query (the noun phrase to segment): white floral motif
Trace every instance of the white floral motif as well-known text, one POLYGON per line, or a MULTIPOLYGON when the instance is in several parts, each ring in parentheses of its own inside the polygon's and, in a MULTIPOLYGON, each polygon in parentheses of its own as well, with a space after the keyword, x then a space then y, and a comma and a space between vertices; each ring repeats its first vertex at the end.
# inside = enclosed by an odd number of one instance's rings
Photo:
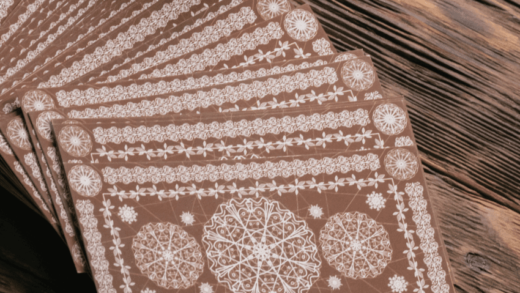
POLYGON ((133 239, 133 243, 132 247, 136 261, 136 265, 144 275, 162 287, 169 289, 185 289, 193 286, 203 271, 204 266, 204 262, 200 247, 196 240, 179 226, 171 223, 166 222, 164 223, 151 223, 144 225, 133 239))
POLYGON ((330 55, 334 54, 334 53, 331 48, 331 43, 327 40, 324 38, 320 38, 320 39, 313 41, 312 45, 313 47, 313 51, 317 53, 318 55, 322 56, 326 55, 330 55))
POLYGON ((86 263, 85 257, 82 250, 79 245, 78 243, 75 243, 72 248, 72 254, 73 258, 76 263, 85 265, 86 263))
POLYGON ((274 66, 268 69, 262 68, 255 71, 251 70, 238 71, 234 71, 227 74, 218 73, 205 75, 198 78, 190 77, 180 77, 169 81, 147 82, 142 84, 134 83, 128 86, 118 85, 112 87, 108 85, 98 88, 89 88, 85 90, 76 89, 69 91, 61 90, 56 93, 56 98, 60 106, 65 107, 79 106, 91 104, 98 104, 121 100, 134 99, 149 96, 153 96, 208 87, 216 85, 225 84, 279 74, 297 71, 297 70, 320 66, 327 63, 322 60, 318 60, 313 63, 303 62, 299 62, 295 65, 291 64, 284 66, 274 66))
POLYGON ((68 173, 70 187, 81 195, 88 197, 92 197, 96 195, 100 192, 102 185, 102 181, 100 175, 92 168, 88 166, 84 165, 77 165, 72 167, 68 173))
POLYGON ((403 276, 394 275, 394 276, 389 278, 389 282, 388 286, 391 288, 392 292, 401 293, 406 292, 407 290, 408 282, 406 281, 405 280, 403 276))
POLYGON ((399 148, 390 150, 386 155, 384 160, 385 168, 390 175, 395 178, 399 180, 406 180, 410 179, 414 177, 418 170, 418 165, 417 158, 409 150, 399 148))
POLYGON ((384 97, 377 91, 373 91, 375 92, 365 93, 365 97, 364 100, 374 100, 381 99, 384 97))
POLYGON ((47 186, 43 178, 44 178, 37 160, 36 156, 34 152, 32 152, 24 154, 24 161, 26 164, 31 170, 32 177, 37 180, 40 186, 42 192, 48 192, 47 186))
POLYGON ((407 120, 405 111, 396 105, 391 103, 387 103, 378 106, 373 113, 373 118, 374 124, 378 130, 388 135, 396 135, 400 133, 405 129, 407 124, 407 120))
POLYGON ((322 208, 317 205, 311 205, 311 207, 309 209, 309 213, 314 219, 318 219, 322 217, 324 213, 323 212, 322 208))
POLYGON ((392 254, 392 249, 390 244, 388 232, 379 224, 365 214, 357 212, 353 213, 347 213, 334 214, 327 222, 320 232, 320 241, 324 257, 330 265, 347 277, 355 279, 373 278, 381 274, 391 260, 392 254))
POLYGON ((208 223, 204 227, 203 241, 207 246, 206 254, 210 263, 210 269, 216 276, 219 281, 227 284, 230 289, 236 292, 306 292, 319 277, 321 262, 318 256, 318 249, 315 243, 314 235, 305 222, 296 218, 292 212, 280 206, 278 202, 261 197, 257 200, 249 198, 241 201, 232 200, 226 203, 221 204, 208 223))
POLYGON ((0 37, 0 46, 3 46, 10 38, 12 36, 16 33, 17 33, 19 28, 23 26, 29 18, 34 12, 39 11, 39 8, 42 4, 48 2, 44 0, 36 0, 27 6, 25 12, 17 16, 19 17, 15 23, 11 24, 4 34, 0 37))
POLYGON ((331 67, 324 67, 323 69, 313 70, 304 73, 298 72, 292 75, 283 75, 277 78, 271 78, 261 81, 256 80, 242 83, 236 86, 229 85, 223 88, 215 88, 205 91, 201 90, 194 93, 185 93, 180 96, 173 95, 164 98, 160 97, 156 97, 152 101, 144 99, 137 102, 132 101, 122 105, 116 105, 108 107, 104 106, 97 106, 93 109, 87 108, 84 110, 74 110, 67 113, 69 118, 90 118, 139 117, 163 115, 170 113, 178 113, 184 110, 196 110, 200 107, 207 108, 214 105, 221 105, 225 103, 230 103, 234 104, 241 100, 261 99, 269 95, 277 95, 285 92, 289 93, 298 89, 303 90, 313 86, 318 87, 324 84, 334 84, 338 79, 335 69, 331 67))
POLYGON ((294 9, 285 16, 284 23, 284 27, 287 32, 292 39, 302 42, 308 41, 315 37, 318 31, 319 26, 318 22, 312 13, 308 11, 301 9, 294 9))
POLYGON ((168 76, 185 75, 200 71, 204 71, 208 66, 215 66, 222 61, 229 60, 233 57, 242 55, 246 50, 253 50, 262 44, 266 44, 273 40, 279 40, 283 35, 283 31, 278 22, 272 22, 264 27, 258 27, 251 33, 243 33, 240 37, 231 39, 226 43, 221 43, 212 49, 207 49, 203 52, 199 54, 193 54, 187 59, 182 58, 175 64, 169 64, 162 69, 155 69, 152 73, 140 75, 139 79, 148 79, 168 76))
POLYGON ((189 212, 183 212, 181 215, 181 222, 182 222, 186 225, 192 225, 195 221, 193 214, 192 214, 189 212))
POLYGON ((366 126, 370 121, 367 110, 363 109, 358 109, 354 111, 345 110, 338 113, 330 112, 324 114, 300 115, 295 117, 287 116, 280 118, 272 117, 268 119, 242 120, 236 122, 230 121, 219 123, 220 122, 190 124, 186 123, 181 125, 171 124, 164 126, 155 125, 151 127, 141 126, 135 127, 127 126, 123 128, 112 127, 108 128, 96 127, 93 131, 94 138, 97 143, 104 144, 113 143, 118 144, 124 142, 130 143, 143 142, 147 143, 154 141, 160 142, 185 140, 206 139, 212 137, 219 139, 225 137, 261 135, 272 133, 276 134, 284 132, 289 133, 300 131, 306 132, 310 130, 317 129, 360 126, 366 126))
POLYGON ((0 132, 0 150, 5 154, 13 156, 13 152, 10 146, 3 135, 0 132))
POLYGON ((154 290, 152 290, 148 288, 144 289, 146 290, 141 290, 141 293, 156 293, 156 291, 154 290))
POLYGON ((374 83, 375 79, 375 75, 373 67, 367 62, 363 60, 359 59, 353 59, 345 62, 342 67, 341 72, 342 77, 345 84, 354 90, 358 91, 365 90, 371 87, 374 83))
POLYGON ((199 286, 200 292, 201 293, 214 293, 212 286, 208 283, 203 283, 199 286))
POLYGON ((25 93, 22 99, 22 106, 25 111, 30 112, 48 110, 55 108, 54 102, 50 96, 46 93, 40 90, 32 90, 25 93))
POLYGON ((102 243, 102 235, 97 228, 98 221, 94 215, 94 206, 90 200, 78 200, 76 203, 76 209, 79 214, 78 222, 83 226, 82 234, 86 241, 86 248, 90 255, 90 264, 93 271, 94 279, 97 283, 97 287, 100 293, 115 293, 116 291, 113 287, 112 283, 113 277, 110 273, 109 267, 109 263, 105 256, 105 248, 102 243))
POLYGON ((96 48, 93 53, 85 54, 81 60, 75 62, 68 68, 64 68, 59 74, 51 76, 47 82, 41 82, 37 88, 59 87, 76 79, 81 76, 86 72, 89 72, 108 62, 117 56, 121 55, 125 49, 132 48, 135 43, 143 41, 146 36, 153 34, 159 29, 166 26, 169 21, 177 19, 180 14, 187 12, 194 6, 200 4, 200 0, 179 0, 164 4, 160 10, 155 11, 145 18, 142 18, 138 24, 129 26, 127 31, 119 33, 117 37, 108 41, 102 46, 96 48))
POLYGON ((386 206, 385 205, 386 199, 385 200, 382 196, 382 193, 376 193, 374 190, 372 193, 367 195, 367 199, 366 203, 369 204, 370 209, 375 209, 378 211, 379 211, 386 206))
POLYGON ((75 157, 81 157, 85 156, 89 154, 92 148, 92 142, 88 133, 80 127, 73 125, 67 125, 61 129, 58 135, 58 141, 65 151, 71 155, 75 157))
POLYGON ((18 97, 12 102, 7 102, 4 106, 2 110, 3 110, 4 114, 8 114, 19 108, 20 108, 20 103, 18 97))
POLYGON ((395 146, 398 147, 409 146, 413 146, 414 144, 410 137, 408 136, 400 136, 402 137, 397 137, 395 141, 395 146))
POLYGON ((413 212, 413 220, 417 226, 416 233, 419 237, 421 241, 420 247, 424 254, 424 259, 429 271, 428 276, 432 282, 431 288, 434 293, 446 293, 450 292, 450 286, 446 282, 445 278, 447 275, 442 266, 442 257, 439 255, 438 250, 439 246, 434 237, 435 231, 430 222, 431 220, 431 215, 429 215, 427 208, 427 202, 423 195, 424 187, 418 182, 406 184, 405 191, 409 197, 410 200, 409 205, 413 212))
MULTIPOLYGON (((157 51, 154 57, 145 58, 141 63, 133 63, 130 68, 121 70, 118 75, 109 77, 110 82, 122 79, 145 70, 159 65, 196 51, 198 49, 205 47, 218 41, 234 32, 242 30, 246 24, 253 24, 256 20, 257 16, 251 7, 242 7, 238 13, 231 13, 224 19, 217 20, 214 24, 205 26, 201 32, 196 32, 186 38, 178 40, 176 44, 168 46, 167 50, 157 51)), ((229 9, 227 5, 223 5, 217 13, 223 13, 229 9)), ((212 19, 216 16, 213 12, 207 17, 212 19)), ((235 5, 234 2, 229 5, 235 5)))
POLYGON ((52 136, 51 123, 53 119, 60 119, 65 118, 64 116, 54 111, 47 111, 39 114, 36 120, 36 128, 42 137, 49 141, 53 140, 52 139, 52 136))
POLYGON ((342 53, 335 57, 334 62, 338 62, 350 60, 359 58, 359 57, 351 53, 342 53))
POLYGON ((123 207, 119 207, 119 212, 118 214, 121 219, 121 221, 131 224, 132 222, 136 222, 137 218, 136 220, 138 214, 135 211, 133 207, 130 207, 125 204, 123 207))
POLYGON ((341 279, 339 277, 335 276, 330 276, 328 280, 328 286, 333 290, 340 289, 341 285, 342 287, 341 279))
POLYGON ((8 14, 7 10, 11 7, 14 2, 14 0, 5 0, 0 2, 0 23, 8 14))
MULTIPOLYGON (((338 156, 333 158, 325 157, 321 159, 309 159, 305 161, 298 160, 288 161, 281 160, 276 162, 267 161, 263 163, 237 163, 233 165, 225 164, 216 165, 208 164, 204 166, 194 165, 188 167, 181 165, 176 167, 164 166, 159 168, 154 166, 144 168, 139 166, 131 168, 121 167, 114 168, 105 166, 102 170, 104 180, 111 185, 120 182, 127 184, 131 182, 136 182, 140 184, 148 182, 154 183, 179 181, 184 183, 191 181, 201 182, 207 180, 214 182, 223 179, 227 181, 237 179, 254 178, 254 179, 296 176, 300 177, 310 174, 315 175, 327 172, 335 172, 348 173, 353 171, 357 172, 361 172, 368 169, 373 170, 380 168, 380 163, 377 155, 370 153, 362 156, 358 155, 354 155, 350 157, 338 156)), ((75 181, 79 183, 79 175, 74 174, 75 181)), ((85 180, 84 184, 90 183, 92 180, 85 180)), ((92 168, 92 173, 99 177, 92 168)), ((101 182, 98 183, 100 188, 101 182)))
POLYGON ((275 17, 288 12, 291 10, 291 6, 288 0, 260 0, 257 5, 257 9, 264 20, 269 20, 275 17))
POLYGON ((6 130, 7 136, 14 145, 19 148, 25 150, 32 150, 32 145, 29 139, 29 135, 27 131, 24 123, 21 117, 16 117, 9 122, 6 130))

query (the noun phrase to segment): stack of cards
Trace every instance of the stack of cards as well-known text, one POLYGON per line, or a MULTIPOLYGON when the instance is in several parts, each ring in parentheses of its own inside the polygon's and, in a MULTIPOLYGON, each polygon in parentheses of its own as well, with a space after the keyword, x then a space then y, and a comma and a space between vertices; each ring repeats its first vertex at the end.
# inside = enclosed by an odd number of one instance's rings
POLYGON ((382 89, 370 57, 361 50, 338 53, 308 5, 295 7, 287 0, 179 0, 111 1, 89 0, 12 0, 1 3, 0 152, 4 187, 48 221, 67 244, 78 273, 90 273, 99 292, 202 292, 270 293, 295 292, 454 292, 446 251, 432 208, 404 99, 388 97, 382 89))

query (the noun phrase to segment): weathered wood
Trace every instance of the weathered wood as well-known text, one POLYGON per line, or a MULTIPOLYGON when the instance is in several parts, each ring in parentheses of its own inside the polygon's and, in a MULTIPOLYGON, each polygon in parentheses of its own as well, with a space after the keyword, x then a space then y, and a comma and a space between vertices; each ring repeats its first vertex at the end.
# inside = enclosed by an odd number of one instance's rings
POLYGON ((458 174, 459 179, 482 191, 481 195, 520 212, 520 199, 516 176, 520 171, 520 100, 518 96, 520 84, 514 74, 520 72, 520 42, 518 37, 520 30, 520 6, 512 1, 443 1, 424 0, 418 1, 333 1, 321 0, 309 2, 339 50, 362 48, 372 56, 382 82, 389 91, 401 93, 407 98, 416 137, 421 151, 435 165, 452 174, 458 174))

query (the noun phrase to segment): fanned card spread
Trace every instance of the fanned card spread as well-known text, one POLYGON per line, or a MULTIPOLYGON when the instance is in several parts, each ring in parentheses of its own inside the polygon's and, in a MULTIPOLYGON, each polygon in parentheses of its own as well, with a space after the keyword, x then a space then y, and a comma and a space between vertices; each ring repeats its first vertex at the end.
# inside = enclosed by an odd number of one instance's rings
POLYGON ((288 0, 110 0, 9 0, 0 3, 0 176, 3 187, 47 221, 67 245, 77 273, 89 273, 99 293, 130 293, 189 292, 212 293, 396 292, 441 293, 455 292, 445 247, 432 207, 404 98, 387 97, 381 85, 372 58, 361 49, 338 53, 308 4, 296 7, 288 0))

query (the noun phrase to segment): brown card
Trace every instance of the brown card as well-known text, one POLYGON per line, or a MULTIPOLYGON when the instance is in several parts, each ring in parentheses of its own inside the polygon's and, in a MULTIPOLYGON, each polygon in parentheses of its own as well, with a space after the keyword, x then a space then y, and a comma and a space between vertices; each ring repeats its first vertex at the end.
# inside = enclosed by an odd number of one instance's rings
POLYGON ((309 154, 322 152, 368 150, 415 145, 404 99, 387 99, 382 100, 353 103, 341 103, 325 106, 293 108, 264 111, 222 113, 215 115, 175 115, 169 117, 145 120, 138 118, 125 118, 102 122, 88 119, 82 121, 66 119, 54 120, 52 128, 57 138, 62 162, 85 162, 94 163, 159 161, 166 160, 172 161, 207 160, 231 160, 309 154))
MULTIPOLYGON (((0 122, 0 130, 3 134, 16 157, 17 161, 12 163, 15 167, 15 171, 19 172, 22 176, 25 183, 27 174, 33 186, 26 182, 29 188, 35 187, 34 195, 39 194, 43 198, 43 202, 47 208, 43 207, 42 211, 45 215, 49 214, 49 221, 54 225, 58 232, 65 240, 73 257, 74 263, 78 272, 86 272, 85 261, 79 241, 76 228, 65 205, 73 203, 62 200, 58 192, 57 187, 51 177, 51 172, 46 164, 42 166, 44 173, 40 167, 41 158, 37 158, 43 155, 39 149, 39 145, 33 148, 29 134, 27 130, 21 113, 14 112, 4 117, 0 122), (17 164, 24 169, 25 173, 21 171, 17 164)), ((10 158, 4 155, 5 160, 10 158)))
POLYGON ((327 36, 308 5, 303 5, 283 15, 275 17, 256 26, 231 35, 214 44, 199 49, 185 56, 163 60, 168 62, 148 68, 144 63, 136 65, 132 72, 119 71, 118 77, 108 78, 108 82, 119 78, 137 79, 147 79, 157 77, 184 75, 199 71, 219 70, 225 68, 245 67, 254 64, 273 62, 301 58, 306 58, 311 56, 332 54, 336 52, 335 48, 331 46, 327 36))
POLYGON ((221 292, 454 292, 445 250, 434 216, 417 152, 413 146, 354 152, 341 152, 237 161, 202 161, 180 162, 166 161, 153 163, 65 164, 67 175, 97 287, 99 291, 121 288, 145 292, 221 292))
MULTIPOLYGON (((147 3, 143 5, 143 10, 136 10, 131 13, 130 17, 122 20, 123 25, 117 26, 119 20, 111 20, 117 25, 108 32, 95 35, 99 38, 91 40, 84 46, 70 48, 33 73, 27 78, 28 82, 38 84, 42 87, 52 86, 46 82, 50 82, 55 86, 63 85, 109 61, 115 56, 119 56, 126 50, 131 48, 137 43, 143 42, 157 34, 168 25, 177 25, 190 18, 193 13, 206 6, 199 0, 182 0, 178 1, 168 0, 161 0, 147 3)), ((19 85, 2 95, 4 99, 14 100, 13 90, 20 88, 24 85, 16 83, 19 85)))
POLYGON ((116 80, 123 79, 138 72, 189 54, 197 50, 219 42, 223 38, 261 23, 291 10, 292 6, 287 0, 279 1, 280 5, 277 12, 271 13, 265 10, 265 0, 227 0, 212 6, 202 13, 167 31, 156 37, 155 43, 144 43, 136 47, 106 64, 86 74, 77 80, 78 83, 104 81, 110 72, 117 72, 124 70, 116 80), (104 77, 99 76, 104 73, 104 77))

